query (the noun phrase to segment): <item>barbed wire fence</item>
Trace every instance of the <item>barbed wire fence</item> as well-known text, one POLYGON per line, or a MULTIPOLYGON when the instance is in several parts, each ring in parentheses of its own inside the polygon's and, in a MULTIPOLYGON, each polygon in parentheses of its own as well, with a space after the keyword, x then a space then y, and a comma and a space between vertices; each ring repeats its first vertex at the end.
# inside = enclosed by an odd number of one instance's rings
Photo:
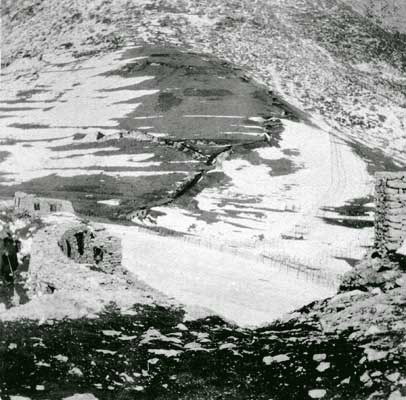
MULTIPOLYGON (((363 255, 360 243, 355 242, 348 246, 344 247, 335 247, 317 254, 313 257, 307 257, 288 254, 286 251, 266 250, 266 248, 278 249, 282 248, 281 244, 287 242, 280 239, 268 240, 260 246, 259 242, 233 241, 203 238, 197 236, 177 234, 158 227, 151 229, 144 227, 137 226, 137 229, 141 232, 154 235, 164 236, 201 247, 230 254, 253 262, 257 262, 288 274, 294 274, 297 278, 301 277, 308 281, 330 287, 337 288, 341 280, 343 274, 327 268, 332 258, 361 259, 363 255)), ((369 246, 369 242, 366 239, 365 246, 369 246)))

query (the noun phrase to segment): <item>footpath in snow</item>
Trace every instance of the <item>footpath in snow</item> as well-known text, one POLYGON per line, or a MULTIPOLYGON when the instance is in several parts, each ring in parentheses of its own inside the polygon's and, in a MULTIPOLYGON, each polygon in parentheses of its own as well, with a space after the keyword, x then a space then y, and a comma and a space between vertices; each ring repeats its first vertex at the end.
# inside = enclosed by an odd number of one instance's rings
MULTIPOLYGON (((190 233, 205 239, 231 246, 244 247, 268 255, 284 254, 299 259, 303 264, 335 273, 344 273, 351 268, 345 259, 359 260, 365 255, 366 247, 372 243, 373 227, 355 228, 341 222, 351 216, 338 214, 338 209, 357 199, 368 199, 373 192, 373 179, 368 173, 366 163, 354 153, 350 147, 333 132, 303 123, 299 123, 283 120, 284 129, 279 147, 265 147, 254 150, 250 153, 261 157, 260 162, 254 163, 242 156, 224 160, 215 172, 225 174, 226 184, 204 188, 195 198, 198 209, 189 210, 179 206, 168 206, 155 208, 160 213, 154 222, 159 226, 185 233, 190 233), (285 162, 293 165, 293 170, 278 174, 277 167, 285 162), (211 220, 205 220, 204 214, 211 215, 211 220), (332 223, 324 218, 331 218, 332 223)), ((361 217, 372 222, 372 215, 361 217)))

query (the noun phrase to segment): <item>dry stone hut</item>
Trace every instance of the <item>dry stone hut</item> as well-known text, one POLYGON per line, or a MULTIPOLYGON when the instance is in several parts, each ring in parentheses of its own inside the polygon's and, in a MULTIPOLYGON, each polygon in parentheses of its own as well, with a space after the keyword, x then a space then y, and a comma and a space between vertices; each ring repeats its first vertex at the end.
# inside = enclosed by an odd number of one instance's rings
POLYGON ((106 272, 113 272, 117 267, 121 265, 122 257, 122 249, 120 239, 108 234, 104 228, 96 228, 92 226, 82 224, 69 229, 63 234, 58 243, 60 247, 66 256, 78 263, 91 264, 96 266, 106 272))
POLYGON ((57 212, 68 212, 73 213, 74 211, 73 207, 70 201, 58 199, 54 199, 48 198, 38 197, 34 195, 21 192, 16 192, 14 198, 14 209, 16 213, 26 213, 33 217, 37 217, 57 212))
POLYGON ((406 240, 406 171, 404 172, 380 172, 376 174, 375 200, 376 204, 375 221, 375 254, 384 259, 393 259, 400 255, 403 246, 406 240))

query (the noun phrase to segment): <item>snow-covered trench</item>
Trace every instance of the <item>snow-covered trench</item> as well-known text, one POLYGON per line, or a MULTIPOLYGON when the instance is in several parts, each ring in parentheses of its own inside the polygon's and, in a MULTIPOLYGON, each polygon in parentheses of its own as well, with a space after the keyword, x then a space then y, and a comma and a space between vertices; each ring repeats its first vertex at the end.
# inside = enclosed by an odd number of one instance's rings
POLYGON ((136 228, 109 224, 108 228, 113 234, 122 238, 123 250, 123 265, 145 282, 167 295, 175 298, 182 304, 207 308, 219 315, 240 325, 261 325, 314 300, 324 298, 333 294, 334 289, 316 283, 303 277, 297 277, 295 273, 242 258, 236 255, 202 247, 176 238, 153 235, 136 228))

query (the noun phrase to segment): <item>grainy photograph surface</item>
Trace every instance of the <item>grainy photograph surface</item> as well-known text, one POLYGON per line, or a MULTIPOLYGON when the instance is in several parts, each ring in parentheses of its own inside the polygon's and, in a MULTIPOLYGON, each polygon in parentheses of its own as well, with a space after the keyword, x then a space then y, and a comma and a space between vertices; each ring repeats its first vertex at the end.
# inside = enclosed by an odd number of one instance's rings
POLYGON ((406 400, 406 0, 1 0, 0 149, 0 400, 406 400))

